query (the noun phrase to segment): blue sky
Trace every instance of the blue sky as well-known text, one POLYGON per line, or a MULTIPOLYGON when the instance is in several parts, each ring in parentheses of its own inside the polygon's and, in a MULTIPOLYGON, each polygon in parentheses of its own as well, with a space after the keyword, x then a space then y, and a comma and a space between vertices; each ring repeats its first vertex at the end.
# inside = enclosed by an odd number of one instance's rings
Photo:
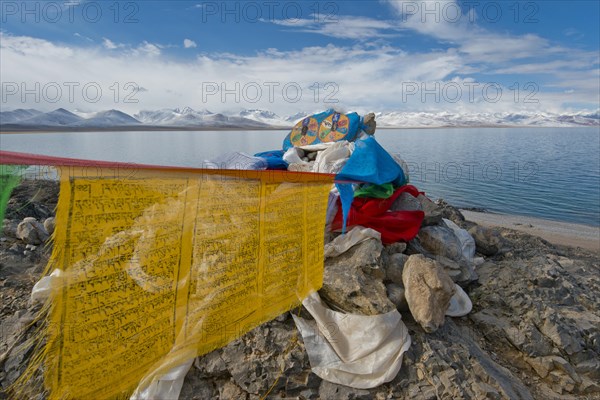
POLYGON ((88 111, 115 108, 129 112, 189 106, 219 111, 253 108, 270 109, 283 115, 332 107, 362 111, 506 112, 532 111, 553 112, 599 109, 600 1, 308 1, 139 1, 1 2, 0 70, 2 74, 2 110, 27 107, 49 110, 59 107, 88 111))

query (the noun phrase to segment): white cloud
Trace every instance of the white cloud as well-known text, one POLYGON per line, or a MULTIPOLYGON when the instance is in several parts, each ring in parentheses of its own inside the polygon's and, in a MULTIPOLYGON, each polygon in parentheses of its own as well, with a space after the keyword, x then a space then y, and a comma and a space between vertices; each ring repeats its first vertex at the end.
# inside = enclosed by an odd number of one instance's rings
POLYGON ((357 39, 362 40, 387 37, 398 34, 399 26, 392 21, 386 21, 366 17, 346 16, 336 16, 334 21, 321 21, 314 17, 307 19, 289 19, 273 20, 269 22, 279 25, 284 26, 298 32, 305 32, 318 34, 341 39, 357 39))
POLYGON ((150 43, 146 41, 145 41, 135 49, 133 50, 133 54, 135 55, 139 54, 153 56, 158 56, 161 54, 160 45, 150 43))
POLYGON ((558 64, 548 67, 563 70, 562 76, 552 77, 535 96, 539 103, 515 104, 510 88, 501 87, 503 95, 495 103, 486 99, 483 89, 486 82, 479 82, 472 76, 479 69, 458 49, 409 52, 393 47, 373 47, 369 45, 308 47, 293 51, 270 49, 253 55, 241 56, 233 54, 203 54, 192 60, 172 59, 161 53, 162 45, 145 42, 136 47, 128 45, 119 49, 108 49, 104 46, 72 46, 30 37, 0 34, 0 66, 3 84, 12 82, 31 90, 37 84, 42 89, 53 81, 63 88, 63 95, 55 102, 49 102, 43 94, 37 103, 33 95, 27 95, 24 103, 20 91, 3 99, 2 106, 9 108, 30 107, 49 110, 60 107, 99 110, 117 108, 130 113, 145 109, 185 106, 223 112, 234 108, 255 108, 270 109, 284 116, 301 111, 316 111, 334 106, 365 111, 405 110, 412 111, 450 111, 500 112, 529 109, 533 110, 560 111, 564 104, 579 103, 598 104, 598 69, 593 67, 587 69, 571 60, 571 64, 558 64), (102 89, 102 95, 93 103, 81 93, 88 83, 102 89), (461 97, 454 102, 445 100, 445 88, 462 90, 461 97), (422 96, 422 91, 437 87, 440 96, 422 96), (65 82, 75 82, 72 102, 65 82), (146 90, 132 94, 132 88, 130 82, 146 90), (416 86, 418 92, 407 95, 416 86), (472 99, 469 93, 470 87, 474 87, 472 99), (338 103, 326 103, 336 99, 338 103), (224 94, 221 89, 230 91, 224 94))
POLYGON ((103 43, 102 41, 103 46, 107 49, 112 50, 124 47, 124 45, 115 43, 109 39, 107 38, 103 38, 103 43))
POLYGON ((118 50, 123 54, 134 56, 143 56, 143 55, 155 57, 161 55, 161 51, 162 45, 150 43, 146 41, 144 41, 140 44, 136 46, 133 46, 120 43, 116 43, 111 40, 107 38, 103 38, 102 44, 105 49, 113 51, 118 50))
POLYGON ((534 34, 514 35, 507 33, 498 33, 485 29, 477 23, 477 16, 474 8, 465 14, 456 0, 431 0, 412 1, 386 0, 398 14, 399 24, 402 28, 435 38, 442 42, 455 46, 462 53, 472 61, 487 63, 510 62, 520 59, 533 58, 554 53, 559 49, 554 48, 546 39, 534 34))
MULTIPOLYGON (((578 49, 561 47, 536 34, 526 34, 516 35, 508 33, 497 33, 480 26, 474 7, 465 14, 461 11, 459 3, 455 0, 413 1, 386 0, 397 13, 400 26, 404 29, 434 38, 456 50, 465 63, 480 73, 495 76, 507 74, 523 74, 536 77, 543 80, 548 88, 557 87, 575 88, 589 94, 594 90, 598 91, 598 79, 590 80, 599 74, 599 57, 597 52, 588 52, 578 49)), ((571 29, 564 34, 574 34, 571 29)), ((592 96, 588 96, 586 101, 591 101, 592 96)), ((559 99, 553 98, 555 102, 559 99)))
POLYGON ((492 71, 495 74, 534 74, 538 75, 543 74, 563 74, 568 71, 587 70, 594 65, 598 65, 599 62, 597 54, 593 53, 579 53, 579 57, 573 59, 557 60, 546 62, 523 63, 505 67, 492 71))
POLYGON ((94 42, 94 40, 89 37, 79 34, 81 33, 76 32, 75 31, 74 36, 85 40, 89 42, 94 42))
POLYGON ((183 42, 185 48, 196 48, 197 46, 196 42, 190 39, 185 38, 183 42))
POLYGON ((563 31, 563 34, 573 40, 579 40, 584 38, 586 36, 582 32, 574 28, 568 28, 563 31))

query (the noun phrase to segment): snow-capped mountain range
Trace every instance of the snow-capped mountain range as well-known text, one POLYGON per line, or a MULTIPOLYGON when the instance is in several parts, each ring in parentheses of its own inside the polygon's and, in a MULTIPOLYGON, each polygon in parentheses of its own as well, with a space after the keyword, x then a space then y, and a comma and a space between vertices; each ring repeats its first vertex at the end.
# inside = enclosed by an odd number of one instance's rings
MULTIPOLYGON (((198 110, 187 108, 163 109, 154 111, 144 110, 132 116, 118 110, 110 110, 93 113, 77 111, 71 112, 62 108, 46 113, 33 109, 20 109, 0 112, 0 127, 4 130, 41 130, 45 129, 58 130, 121 129, 209 129, 213 128, 248 129, 258 129, 289 128, 309 113, 300 112, 289 116, 280 116, 270 111, 253 109, 227 113, 214 113, 206 109, 198 110)), ((468 127, 501 126, 559 127, 578 126, 600 126, 600 110, 595 112, 583 112, 562 114, 531 112, 509 113, 493 113, 405 112, 382 112, 376 113, 377 126, 383 128, 468 127)))
POLYGON ((439 127, 473 127, 496 126, 563 127, 574 126, 600 126, 600 110, 593 113, 585 112, 562 114, 531 112, 509 113, 508 112, 498 113, 457 114, 446 112, 433 113, 423 112, 398 112, 376 113, 376 119, 378 127, 412 127, 416 128, 439 127))

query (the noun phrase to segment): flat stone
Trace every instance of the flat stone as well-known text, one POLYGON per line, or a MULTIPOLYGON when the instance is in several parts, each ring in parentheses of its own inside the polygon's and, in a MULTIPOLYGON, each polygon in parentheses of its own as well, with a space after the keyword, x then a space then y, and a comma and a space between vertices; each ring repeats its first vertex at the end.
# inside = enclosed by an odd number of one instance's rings
POLYGON ((194 365, 199 370, 204 374, 210 376, 218 377, 223 376, 228 376, 229 374, 227 367, 221 356, 220 351, 214 351, 201 357, 199 357, 195 360, 194 365))
POLYGON ((246 393, 238 386, 232 381, 227 381, 220 391, 220 399, 239 399, 245 397, 246 393))
POLYGON ((547 313, 543 324, 540 327, 540 331, 547 337, 553 341, 555 345, 564 350, 569 356, 582 350, 581 343, 574 337, 573 332, 570 332, 563 322, 557 319, 557 317, 553 314, 547 313))
POLYGON ((436 201, 436 205, 440 208, 442 217, 450 220, 460 226, 465 222, 465 219, 461 212, 457 208, 452 206, 442 199, 436 201))
POLYGON ((451 278, 455 283, 462 284, 466 284, 473 281, 478 279, 478 276, 474 268, 473 264, 463 261, 460 263, 443 256, 436 256, 435 259, 440 263, 451 278))
POLYGON ((336 384, 326 381, 322 381, 319 390, 319 397, 322 399, 351 400, 351 399, 362 400, 371 400, 372 396, 369 391, 365 390, 358 389, 352 388, 345 386, 336 384))
POLYGON ((545 356, 547 357, 526 358, 526 362, 532 367, 541 378, 546 378, 550 371, 554 370, 554 363, 551 357, 545 356))
POLYGON ((486 256, 493 256, 502 250, 505 246, 505 242, 497 229, 484 227, 479 225, 475 225, 468 230, 468 231, 475 240, 477 252, 486 256))
POLYGON ((408 193, 405 192, 400 194, 390 207, 390 211, 411 211, 422 210, 421 204, 417 198, 408 193))

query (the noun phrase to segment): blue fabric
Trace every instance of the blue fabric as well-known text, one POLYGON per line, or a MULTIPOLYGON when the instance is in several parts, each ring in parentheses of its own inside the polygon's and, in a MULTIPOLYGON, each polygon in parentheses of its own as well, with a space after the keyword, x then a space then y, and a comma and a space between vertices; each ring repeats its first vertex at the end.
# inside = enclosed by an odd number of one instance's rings
POLYGON ((356 112, 352 112, 345 115, 349 118, 349 133, 344 140, 353 141, 355 140, 360 131, 362 117, 357 114, 356 112))
POLYGON ((343 222, 342 227, 342 234, 346 233, 345 232, 347 220, 351 207, 354 197, 354 192, 353 185, 349 183, 336 183, 335 185, 340 195, 340 199, 342 207, 343 222))
POLYGON ((272 170, 287 170, 288 166, 287 162, 283 160, 283 156, 285 152, 281 150, 274 150, 268 151, 258 153, 253 156, 262 158, 266 161, 267 165, 267 169, 272 170))
POLYGON ((370 136, 366 138, 356 141, 355 148, 353 153, 346 163, 344 167, 336 177, 337 180, 348 180, 379 185, 386 183, 392 183, 399 186, 405 181, 404 173, 399 165, 385 149, 381 147, 374 137, 370 136))

